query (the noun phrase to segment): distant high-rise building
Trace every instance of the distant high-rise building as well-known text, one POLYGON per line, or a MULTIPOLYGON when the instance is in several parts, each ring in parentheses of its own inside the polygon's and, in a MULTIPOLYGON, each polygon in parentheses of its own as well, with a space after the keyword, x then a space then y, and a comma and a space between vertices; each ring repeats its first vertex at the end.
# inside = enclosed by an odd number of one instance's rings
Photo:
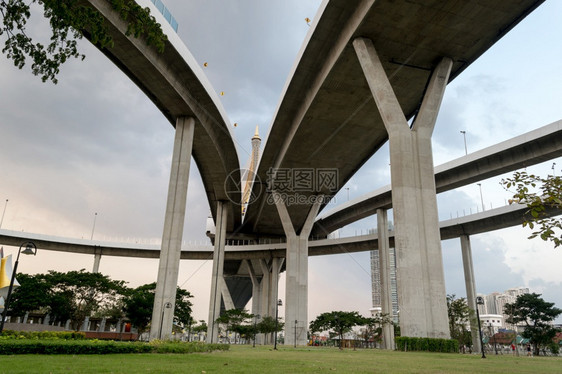
MULTIPOLYGON (((380 275, 380 265, 379 250, 374 250, 370 252, 371 272, 372 294, 372 311, 375 313, 382 311, 381 302, 382 293, 380 275)), ((398 312, 399 308, 398 303, 397 280, 396 263, 396 254, 394 248, 390 248, 390 271, 391 285, 392 307, 392 317, 394 322, 398 322, 398 312)), ((389 230, 393 229, 392 225, 389 221, 389 230)), ((376 230, 371 231, 376 233, 376 230)))
POLYGON ((510 304, 515 302, 518 296, 530 293, 529 288, 523 287, 519 287, 517 288, 512 288, 507 290, 502 293, 496 292, 486 295, 481 295, 485 301, 484 305, 479 305, 478 308, 480 314, 486 314, 503 315, 503 327, 512 329, 516 327, 505 322, 510 315, 510 311, 505 309, 505 305, 509 303, 510 304))

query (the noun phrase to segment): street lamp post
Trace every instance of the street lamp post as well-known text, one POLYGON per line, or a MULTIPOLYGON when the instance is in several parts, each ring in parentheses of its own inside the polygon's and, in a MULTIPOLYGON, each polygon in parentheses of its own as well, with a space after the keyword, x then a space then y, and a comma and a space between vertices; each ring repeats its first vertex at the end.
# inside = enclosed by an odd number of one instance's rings
POLYGON ((95 212, 94 217, 93 225, 91 235, 91 239, 89 240, 93 240, 94 233, 96 222, 97 216, 97 212, 95 212))
POLYGON ((483 198, 481 183, 477 183, 478 187, 479 185, 480 195, 481 199, 482 211, 485 211, 485 208, 483 198))
POLYGON ((496 339, 492 324, 491 322, 489 326, 490 332, 490 336, 492 340, 493 337, 494 343, 494 350, 496 355, 498 355, 497 347, 496 343, 496 339))
POLYGON ((5 204, 3 211, 2 218, 1 216, 0 223, 0 228, 1 228, 3 223, 4 217, 6 210, 8 202, 8 199, 6 199, 5 204))
POLYGON ((297 336, 297 326, 298 320, 295 320, 294 331, 294 348, 296 348, 297 336))
POLYGON ((167 302, 164 304, 164 308, 162 310, 161 320, 160 329, 159 338, 162 339, 163 325, 164 316, 165 312, 166 309, 170 309, 172 307, 172 303, 171 302, 167 302))
POLYGON ((253 348, 255 348, 256 340, 256 334, 257 326, 256 328, 257 323, 257 319, 261 318, 260 317, 260 315, 258 314, 254 317, 254 321, 253 338, 253 348))
POLYGON ((462 130, 459 132, 463 134, 464 144, 465 151, 465 155, 467 155, 467 151, 466 136, 466 131, 462 130))
POLYGON ((486 358, 485 353, 485 351, 483 343, 482 333, 480 320, 479 315, 478 305, 484 305, 484 301, 482 297, 481 296, 477 296, 479 297, 476 297, 476 305, 477 303, 476 309, 478 324, 479 333, 481 346, 482 358, 486 358))
POLYGON ((277 339, 278 321, 278 307, 283 305, 281 299, 278 299, 278 301, 276 307, 275 325, 274 340, 274 350, 277 350, 277 339))
POLYGON ((6 299, 3 312, 2 313, 2 318, 0 322, 0 333, 2 333, 9 305, 15 279, 15 275, 17 271, 19 260, 20 253, 28 255, 36 255, 37 251, 37 246, 33 242, 29 241, 24 243, 20 245, 15 263, 13 269, 6 299), (22 253, 22 249, 25 245, 25 248, 22 253))

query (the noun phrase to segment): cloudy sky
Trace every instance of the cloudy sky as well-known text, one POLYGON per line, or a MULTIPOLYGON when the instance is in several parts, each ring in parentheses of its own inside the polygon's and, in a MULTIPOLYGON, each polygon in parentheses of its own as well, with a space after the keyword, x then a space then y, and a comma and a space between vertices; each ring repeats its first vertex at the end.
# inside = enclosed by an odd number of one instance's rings
MULTIPOLYGON (((26 68, 18 70, 2 55, 0 62, 0 215, 6 209, 1 229, 89 239, 100 240, 156 243, 161 238, 174 132, 170 124, 138 88, 85 40, 79 46, 87 56, 85 61, 71 61, 62 68, 58 85, 43 83, 26 68)), ((236 0, 166 0, 166 4, 179 23, 178 34, 200 64, 208 62, 205 72, 217 92, 224 91, 221 101, 234 128, 241 164, 245 167, 251 148, 250 140, 257 124, 264 139, 287 77, 309 28, 304 18, 314 18, 320 0, 236 0)), ((562 2, 550 1, 540 7, 448 86, 433 139, 435 165, 464 156, 463 129, 469 153, 562 119, 559 89, 562 85, 562 26, 557 18, 562 12, 562 2)), ((518 227, 471 237, 478 293, 488 293, 525 285, 562 307, 561 250, 538 240, 527 240, 528 232, 518 227)), ((330 310, 356 310, 366 315, 371 305, 369 255, 364 253, 310 258, 309 276, 309 318, 330 310)), ((383 148, 356 174, 335 200, 345 202, 389 183, 388 148, 383 148)), ((196 166, 191 167, 184 238, 186 244, 206 241, 204 233, 209 210, 196 166)), ((194 294, 195 318, 206 319, 209 299, 211 262, 183 261, 180 267, 179 284, 194 294)), ((136 286, 156 280, 157 260, 126 259, 103 257, 99 271, 136 286)), ((42 251, 34 258, 22 258, 19 271, 31 273, 85 269, 92 269, 93 257, 42 251)), ((480 209, 481 194, 477 184, 439 195, 438 201, 441 220, 480 209)), ((459 239, 442 242, 447 292, 465 296, 459 239)), ((500 177, 482 181, 482 198, 487 208, 503 205, 510 195, 499 186, 500 177)), ((375 216, 341 229, 341 236, 357 235, 376 225, 375 216)), ((530 170, 546 173, 562 174, 562 160, 553 160, 530 170)), ((33 23, 31 31, 40 32, 45 26, 33 23)), ((284 299, 284 280, 282 276, 279 293, 284 299)), ((14 253, 15 248, 5 247, 6 253, 14 253)))

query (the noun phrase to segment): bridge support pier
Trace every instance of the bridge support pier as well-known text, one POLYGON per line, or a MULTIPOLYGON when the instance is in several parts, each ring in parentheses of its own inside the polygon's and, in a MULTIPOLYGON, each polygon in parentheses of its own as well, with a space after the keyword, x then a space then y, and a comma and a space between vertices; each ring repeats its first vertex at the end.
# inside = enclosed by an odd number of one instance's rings
POLYGON ((262 270, 263 277, 261 282, 262 286, 261 294, 262 298, 261 303, 261 315, 270 316, 274 317, 278 296, 278 292, 279 274, 284 261, 282 258, 274 258, 269 261, 261 259, 260 262, 260 266, 262 270))
POLYGON ((94 262, 92 272, 94 273, 98 273, 102 254, 101 252, 101 248, 100 248, 96 246, 94 250, 94 262))
POLYGON ((393 212, 395 224, 395 246, 397 253, 397 265, 401 332, 403 336, 418 337, 450 338, 448 323, 445 287, 438 220, 431 140, 433 130, 446 85, 448 81, 452 65, 451 58, 443 58, 432 73, 427 89, 417 115, 411 129, 403 112, 371 40, 364 38, 355 38, 353 44, 370 89, 380 113, 389 136, 393 212))
MULTIPOLYGON (((214 246, 213 267, 211 285, 211 291, 207 334, 207 343, 214 343, 218 342, 218 325, 215 321, 220 317, 221 305, 221 299, 223 292, 223 287, 228 292, 227 286, 223 276, 224 262, 224 256, 226 237, 227 215, 228 214, 225 202, 217 201, 217 214, 214 246)), ((225 298, 225 305, 228 310, 228 306, 225 298)))
POLYGON ((283 200, 279 194, 274 191, 276 207, 280 217, 287 240, 286 261, 286 284, 285 307, 285 330, 293 333, 285 333, 285 345, 307 345, 308 314, 308 239, 315 219, 319 211, 321 199, 316 199, 309 212, 306 220, 299 234, 297 234, 289 215, 287 208, 283 200))
POLYGON ((482 352, 478 332, 478 326, 476 318, 476 289, 473 268, 472 253, 469 235, 461 235, 460 237, 464 274, 467 298, 467 306, 472 310, 473 314, 470 319, 470 323, 471 335, 473 350, 476 353, 482 352))
MULTIPOLYGON (((387 211, 383 209, 377 209, 377 227, 378 243, 380 274, 381 300, 381 313, 387 315, 391 319, 393 314, 392 305, 392 300, 390 254, 390 248, 388 228, 388 222, 387 211)), ((382 328, 383 338, 383 345, 384 349, 394 350, 394 328, 393 324, 384 324, 382 328)))
POLYGON ((162 241, 154 304, 151 324, 150 339, 169 339, 172 329, 178 274, 185 215, 187 192, 195 124, 195 119, 188 117, 179 117, 176 122, 176 129, 169 186, 162 241))

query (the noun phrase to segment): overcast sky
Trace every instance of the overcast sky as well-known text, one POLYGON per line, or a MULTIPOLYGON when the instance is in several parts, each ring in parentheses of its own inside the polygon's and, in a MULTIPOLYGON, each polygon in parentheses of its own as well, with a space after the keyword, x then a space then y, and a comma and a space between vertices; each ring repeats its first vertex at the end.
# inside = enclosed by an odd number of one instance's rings
MULTIPOLYGON (((96 212, 94 240, 159 242, 162 232, 174 132, 172 126, 132 82, 85 40, 79 46, 87 56, 85 61, 71 61, 62 68, 58 85, 43 83, 26 68, 18 70, 3 55, 0 59, 0 215, 7 203, 2 229, 90 239, 96 212)), ((232 124, 242 166, 247 163, 256 124, 265 139, 286 80, 309 27, 304 18, 314 18, 320 0, 236 0, 166 0, 166 4, 179 24, 178 34, 200 64, 209 63, 204 70, 216 91, 225 93, 220 99, 232 124)), ((562 84, 562 27, 558 18, 562 11, 562 2, 551 1, 541 6, 448 86, 434 134, 433 145, 435 166, 464 155, 463 129, 469 153, 562 119, 562 108, 559 91, 562 84)), ((527 240, 528 230, 517 227, 471 237, 477 290, 482 294, 525 285, 562 307, 561 250, 539 240, 527 240)), ((369 253, 311 257, 309 272, 309 318, 330 310, 355 310, 367 316, 371 302, 369 253)), ((389 183, 388 148, 383 147, 351 180, 337 197, 336 204, 356 197, 389 183)), ((206 319, 209 300, 211 262, 185 261, 180 265, 179 284, 194 294, 195 318, 206 319)), ((184 241, 203 242, 209 209, 197 169, 193 164, 190 179, 184 241)), ((93 256, 65 254, 40 250, 35 258, 21 258, 19 270, 26 273, 92 269, 93 256)), ((158 260, 102 258, 100 271, 135 286, 155 281, 158 260)), ((471 185, 438 196, 440 219, 445 219, 482 208, 479 186, 471 185)), ((442 242, 447 292, 465 296, 459 239, 442 242)), ((482 198, 487 208, 503 205, 510 195, 499 186, 500 177, 482 181, 482 198)), ((344 237, 375 227, 375 216, 340 230, 344 237)), ((554 160, 530 170, 546 173, 562 173, 562 160, 554 160)), ((279 295, 284 299, 284 280, 282 276, 279 295)), ((16 249, 4 246, 7 255, 16 249)))

